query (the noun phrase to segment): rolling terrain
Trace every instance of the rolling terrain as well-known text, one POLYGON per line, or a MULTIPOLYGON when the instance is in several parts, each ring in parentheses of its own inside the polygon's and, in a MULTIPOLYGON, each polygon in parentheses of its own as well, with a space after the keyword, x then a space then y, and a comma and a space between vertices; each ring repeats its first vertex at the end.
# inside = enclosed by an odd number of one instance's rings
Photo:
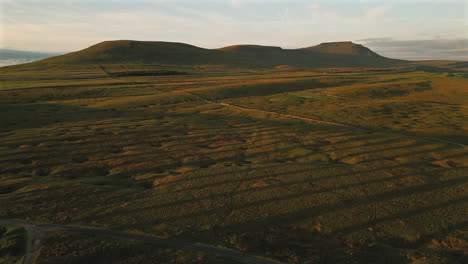
MULTIPOLYGON (((465 61, 408 62, 385 58, 362 46, 348 42, 328 43, 305 49, 287 50, 276 47, 240 45, 213 50, 203 49, 189 45, 163 42, 114 41, 101 43, 84 50, 27 64, 0 68, 0 219, 10 225, 2 230, 2 239, 9 242, 14 225, 38 228, 42 233, 35 263, 103 263, 111 258, 114 263, 239 263, 241 255, 254 262, 257 258, 268 263, 465 263, 468 248, 466 210, 468 199, 467 74, 465 61), (203 242, 203 247, 186 248, 180 245, 195 245, 203 242), (154 245, 150 241, 167 241, 165 245, 154 245), (89 235, 74 230, 96 230, 89 235)), ((3 250, 10 258, 17 259, 18 250, 3 250)))

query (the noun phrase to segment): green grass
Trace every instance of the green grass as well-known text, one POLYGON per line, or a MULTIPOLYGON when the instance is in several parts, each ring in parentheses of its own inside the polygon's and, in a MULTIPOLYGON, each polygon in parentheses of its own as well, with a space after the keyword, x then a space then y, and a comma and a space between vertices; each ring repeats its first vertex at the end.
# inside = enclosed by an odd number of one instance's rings
POLYGON ((464 144, 468 143, 465 136, 467 128, 464 116, 467 114, 465 100, 467 93, 463 90, 464 80, 455 78, 447 80, 427 76, 423 78, 419 76, 418 79, 411 79, 389 83, 364 84, 358 83, 325 88, 304 90, 299 93, 278 93, 273 95, 260 97, 256 96, 227 99, 227 103, 253 108, 333 121, 351 124, 376 131, 393 132, 401 132, 413 135, 427 136, 450 140, 464 144))
POLYGON ((243 85, 222 87, 204 88, 193 90, 193 93, 203 98, 210 99, 222 99, 239 97, 256 96, 262 96, 279 93, 301 90, 306 90, 324 86, 327 84, 323 84, 318 81, 313 79, 307 80, 302 80, 259 83, 243 85))

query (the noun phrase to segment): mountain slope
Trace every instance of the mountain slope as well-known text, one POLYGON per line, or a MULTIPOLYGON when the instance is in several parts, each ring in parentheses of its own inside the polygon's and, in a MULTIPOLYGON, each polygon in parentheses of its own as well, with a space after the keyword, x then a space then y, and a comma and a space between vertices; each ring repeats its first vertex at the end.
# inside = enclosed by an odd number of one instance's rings
POLYGON ((80 51, 74 52, 64 55, 46 59, 32 64, 40 67, 59 65, 92 64, 113 64, 140 63, 160 65, 198 65, 217 64, 229 66, 252 67, 274 67, 280 65, 287 65, 305 67, 378 67, 395 65, 404 61, 385 58, 360 45, 349 42, 325 43, 313 47, 298 49, 283 49, 279 47, 252 45, 237 45, 216 49, 206 49, 182 43, 120 40, 102 42, 80 51))
POLYGON ((313 51, 319 53, 336 54, 351 55, 370 56, 368 57, 377 56, 381 56, 376 53, 365 47, 359 44, 356 44, 349 41, 344 42, 334 42, 322 43, 318 45, 301 49, 304 50, 313 51))

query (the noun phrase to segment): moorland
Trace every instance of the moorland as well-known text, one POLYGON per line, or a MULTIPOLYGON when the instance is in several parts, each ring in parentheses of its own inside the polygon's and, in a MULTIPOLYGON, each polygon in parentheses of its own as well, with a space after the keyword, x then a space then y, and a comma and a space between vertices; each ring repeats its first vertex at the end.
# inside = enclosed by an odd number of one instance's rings
POLYGON ((0 68, 0 219, 9 220, 0 229, 0 263, 177 263, 242 263, 238 253, 257 258, 243 263, 402 263, 467 263, 467 229, 468 151, 467 147, 468 63, 461 61, 435 61, 413 62, 385 58, 364 47, 350 42, 330 43, 296 50, 250 45, 241 45, 211 50, 178 43, 121 41, 99 43, 85 50, 32 63, 0 68), (177 242, 153 245, 145 237, 156 237, 177 242), (94 228, 102 231, 67 232, 66 227, 94 228), (221 250, 212 252, 194 244, 221 250), (27 239, 36 232, 36 240, 27 239))

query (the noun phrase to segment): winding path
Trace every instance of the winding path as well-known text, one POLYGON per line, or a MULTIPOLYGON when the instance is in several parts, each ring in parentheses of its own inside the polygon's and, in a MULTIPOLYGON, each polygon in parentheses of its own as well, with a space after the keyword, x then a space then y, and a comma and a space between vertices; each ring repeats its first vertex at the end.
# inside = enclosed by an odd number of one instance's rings
POLYGON ((421 136, 408 135, 395 132, 379 132, 368 129, 362 127, 352 126, 353 125, 338 122, 321 120, 319 119, 310 118, 294 115, 275 112, 244 107, 215 101, 206 99, 192 93, 185 91, 176 91, 182 93, 193 96, 200 100, 205 102, 224 106, 234 108, 241 110, 253 112, 257 112, 265 114, 296 119, 308 121, 319 123, 327 124, 340 126, 354 128, 362 130, 369 132, 373 132, 378 133, 389 135, 395 135, 412 138, 434 141, 445 143, 458 146, 463 148, 467 148, 467 146, 463 144, 455 142, 431 137, 421 136))
POLYGON ((242 110, 246 111, 257 112, 265 114, 274 115, 280 117, 284 117, 303 120, 308 121, 312 121, 312 122, 328 124, 340 126, 358 128, 347 124, 336 122, 331 121, 327 121, 316 119, 299 116, 294 115, 275 112, 244 107, 230 104, 226 103, 219 102, 212 100, 205 99, 195 94, 184 91, 178 91, 176 92, 183 93, 193 96, 202 101, 209 103, 225 106, 242 110))
POLYGON ((280 262, 259 257, 248 255, 242 252, 224 248, 221 248, 204 244, 190 242, 167 238, 151 236, 103 229, 88 227, 84 227, 64 225, 39 223, 19 220, 0 220, 0 224, 15 225, 24 227, 28 233, 28 237, 26 255, 23 264, 33 264, 38 256, 41 243, 42 234, 48 231, 77 232, 85 234, 98 235, 123 238, 142 241, 156 245, 202 252, 215 255, 224 258, 248 264, 280 264, 280 262))

